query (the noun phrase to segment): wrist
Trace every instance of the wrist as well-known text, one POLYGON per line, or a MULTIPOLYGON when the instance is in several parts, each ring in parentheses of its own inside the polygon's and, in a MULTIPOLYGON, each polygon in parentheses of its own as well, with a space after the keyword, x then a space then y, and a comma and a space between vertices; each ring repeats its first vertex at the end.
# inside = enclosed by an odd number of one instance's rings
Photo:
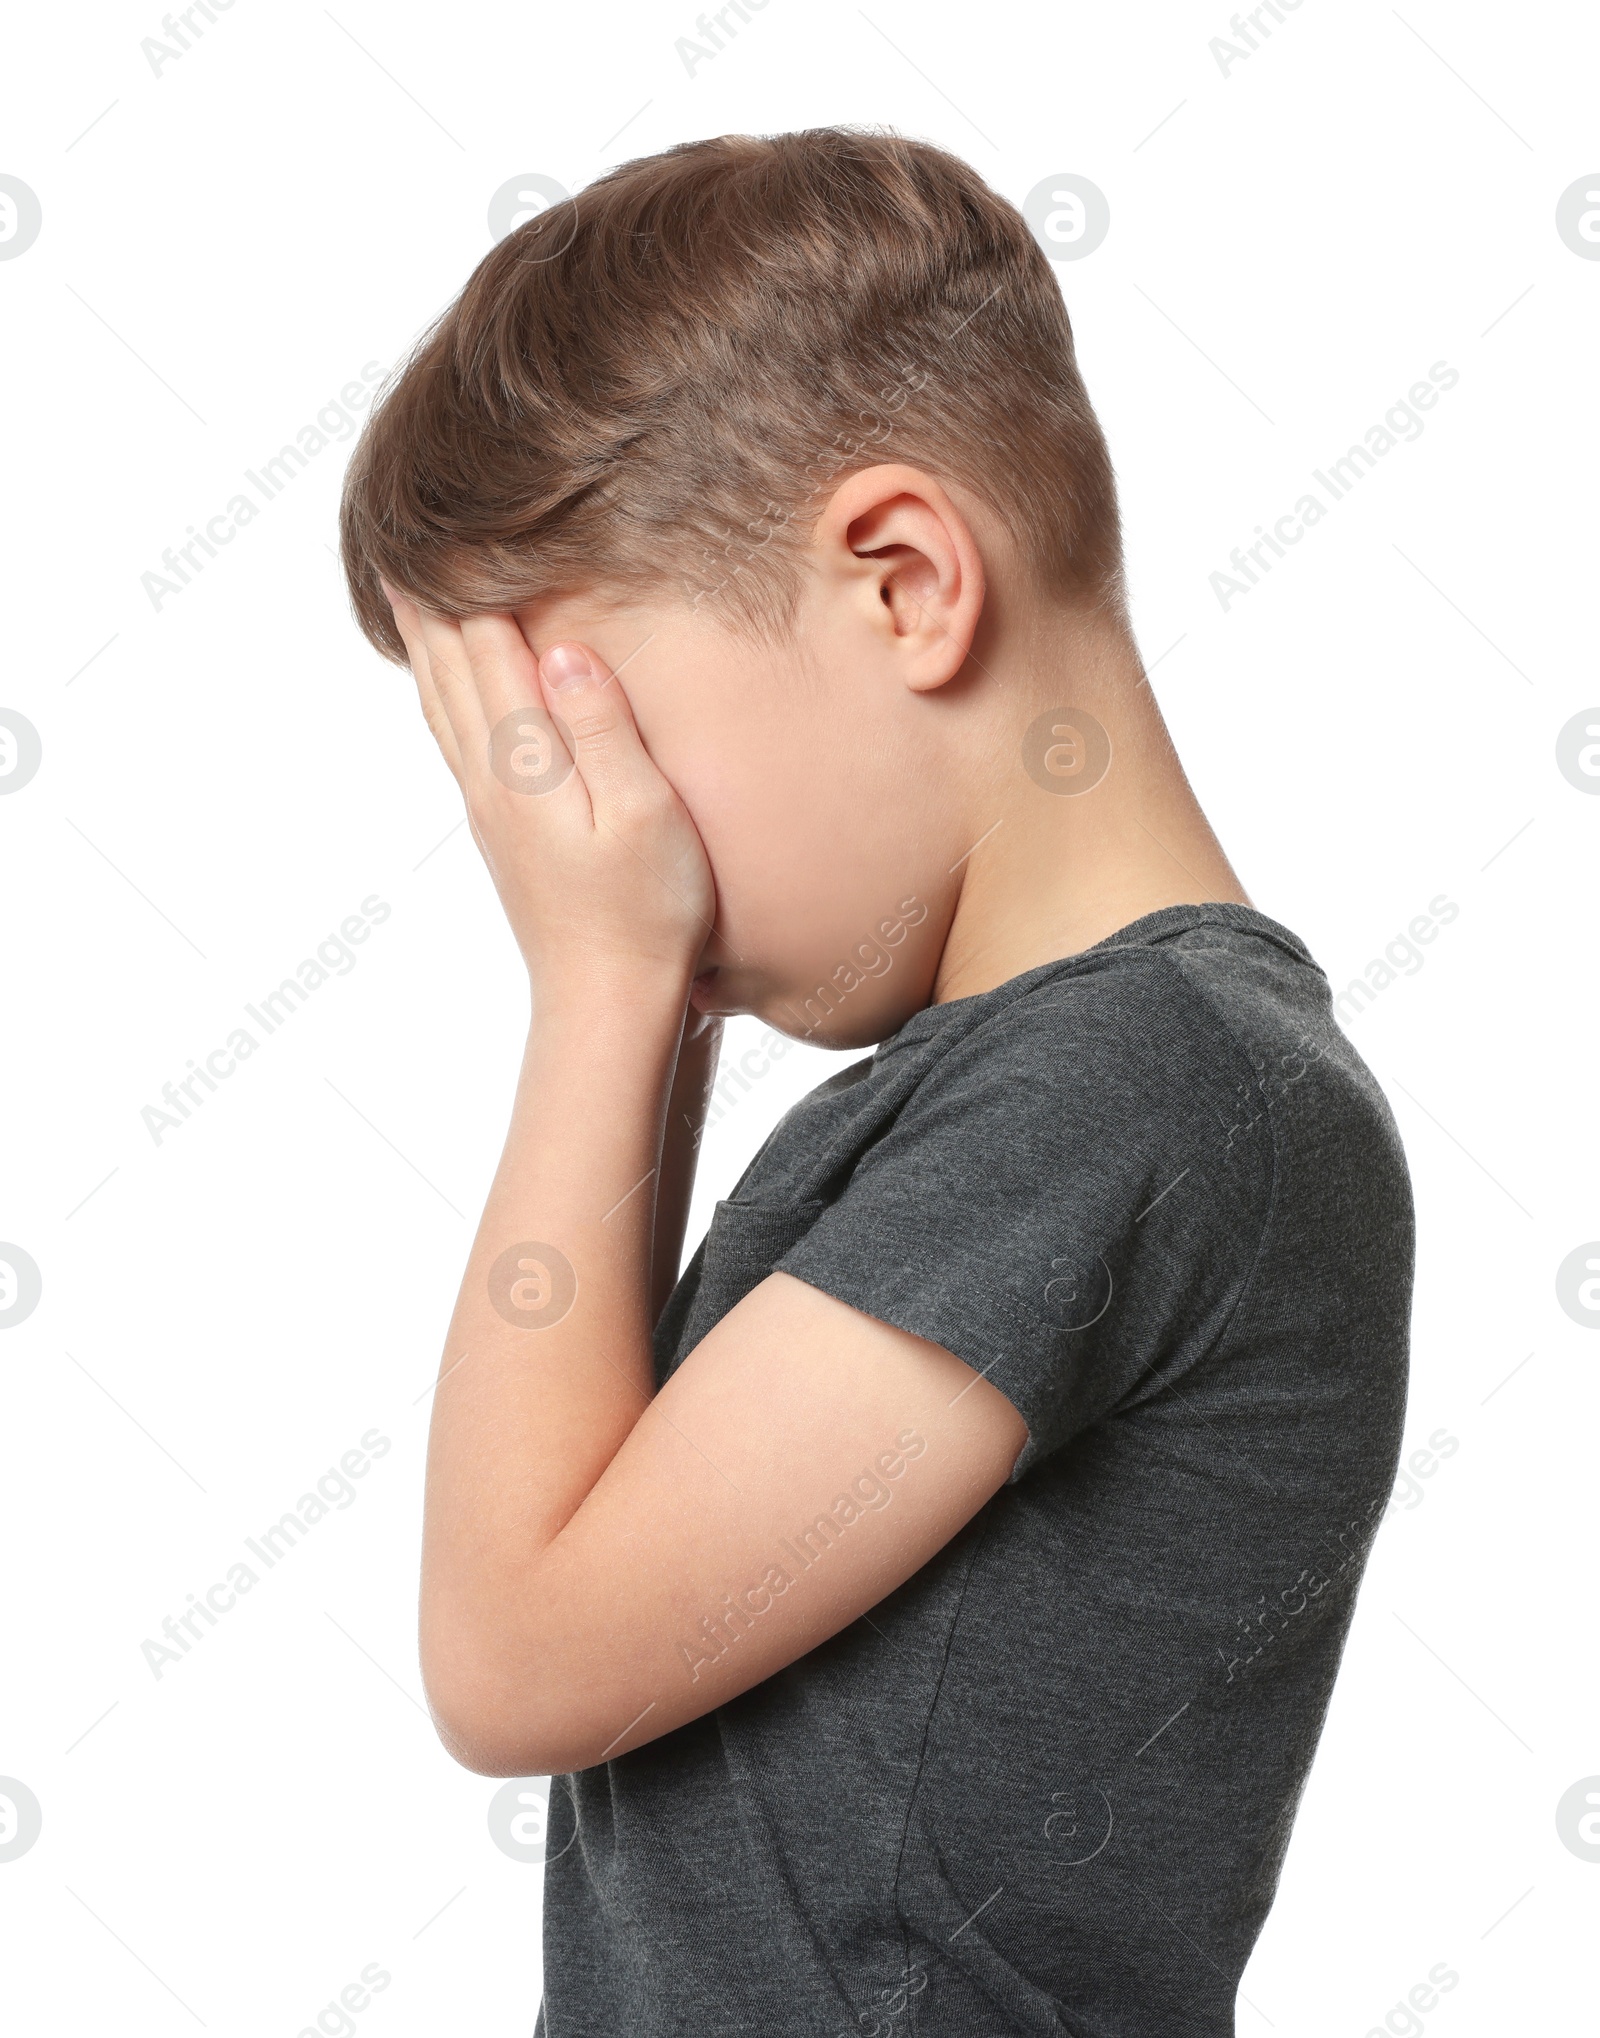
POLYGON ((621 962, 591 965, 530 980, 532 1029, 566 1030, 573 1027, 587 1033, 616 1030, 636 1038, 642 1032, 669 1034, 675 1043, 683 1030, 693 969, 687 963, 678 970, 654 964, 621 962))

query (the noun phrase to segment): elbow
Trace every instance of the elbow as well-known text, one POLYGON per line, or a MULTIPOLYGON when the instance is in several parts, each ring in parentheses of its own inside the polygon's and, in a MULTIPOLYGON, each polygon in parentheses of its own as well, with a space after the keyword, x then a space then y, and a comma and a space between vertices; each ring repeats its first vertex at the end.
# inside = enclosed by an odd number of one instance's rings
POLYGON ((442 1746, 458 1764, 475 1774, 495 1778, 553 1776, 591 1766, 598 1758, 582 1718, 580 1705, 457 1647, 441 1658, 423 1657, 423 1683, 429 1711, 442 1746))
POLYGON ((546 1776, 562 1773, 559 1762, 546 1756, 532 1738, 503 1731, 498 1724, 482 1719, 472 1712, 446 1708, 430 1696, 429 1709, 440 1744, 456 1763, 473 1774, 491 1778, 513 1778, 546 1776))

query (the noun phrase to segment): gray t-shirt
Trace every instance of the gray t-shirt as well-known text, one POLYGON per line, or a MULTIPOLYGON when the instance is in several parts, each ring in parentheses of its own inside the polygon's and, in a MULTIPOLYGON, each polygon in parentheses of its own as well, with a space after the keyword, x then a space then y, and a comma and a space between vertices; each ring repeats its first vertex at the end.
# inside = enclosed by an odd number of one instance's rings
MULTIPOLYGON (((747 1693, 622 1758, 553 1782, 545 1891, 545 2038, 1045 2038, 1218 2038, 1233 2031, 1235 1988, 1273 1897, 1301 1790, 1320 1734, 1369 1545, 1391 1490, 1404 1411, 1414 1236, 1409 1182, 1396 1127, 1374 1079, 1333 1021, 1326 979, 1296 936, 1254 909, 1222 904, 1168 908, 983 994, 929 1007, 786 1114, 715 1218, 656 1327, 660 1379, 774 1267, 945 1348, 985 1374, 1024 1415, 1030 1436, 1009 1481, 941 1552, 867 1616, 747 1693)), ((791 1568, 828 1560, 828 1525, 796 1523, 791 1568)))

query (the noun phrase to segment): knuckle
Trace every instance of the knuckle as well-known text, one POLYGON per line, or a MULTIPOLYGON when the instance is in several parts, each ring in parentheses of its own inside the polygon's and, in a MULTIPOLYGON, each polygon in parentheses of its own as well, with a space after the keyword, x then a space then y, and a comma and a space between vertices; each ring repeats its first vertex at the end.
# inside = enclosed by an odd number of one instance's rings
POLYGON ((652 839, 660 834, 672 811, 673 798, 665 784, 646 780, 617 788, 609 806, 614 824, 625 838, 638 842, 652 839))
POLYGON ((574 737, 589 755, 599 758, 614 755, 618 747, 616 724, 603 705, 587 703, 564 717, 574 737))

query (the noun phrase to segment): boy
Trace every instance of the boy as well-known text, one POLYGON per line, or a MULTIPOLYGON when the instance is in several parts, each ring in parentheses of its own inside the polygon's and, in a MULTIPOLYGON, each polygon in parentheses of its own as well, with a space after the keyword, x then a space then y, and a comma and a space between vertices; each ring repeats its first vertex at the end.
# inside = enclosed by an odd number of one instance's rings
POLYGON ((401 371, 371 419, 347 479, 343 555, 360 625, 385 656, 407 660, 531 973, 531 1026, 508 1137, 448 1333, 430 1435, 421 1613, 423 1676, 445 1746, 484 1775, 553 1775, 543 2009, 546 2035, 1221 2034, 1271 1898, 1400 1441, 1412 1258, 1409 1181, 1384 1099, 1331 1018, 1327 982, 1296 936, 1251 906, 1185 780, 1142 670, 1124 605, 1115 485, 1051 267, 1013 208, 936 148, 831 130, 696 143, 623 167, 503 240, 401 371), (833 1048, 873 1045, 778 1124, 678 1278, 686 1210, 723 1017, 736 1011, 833 1048))

